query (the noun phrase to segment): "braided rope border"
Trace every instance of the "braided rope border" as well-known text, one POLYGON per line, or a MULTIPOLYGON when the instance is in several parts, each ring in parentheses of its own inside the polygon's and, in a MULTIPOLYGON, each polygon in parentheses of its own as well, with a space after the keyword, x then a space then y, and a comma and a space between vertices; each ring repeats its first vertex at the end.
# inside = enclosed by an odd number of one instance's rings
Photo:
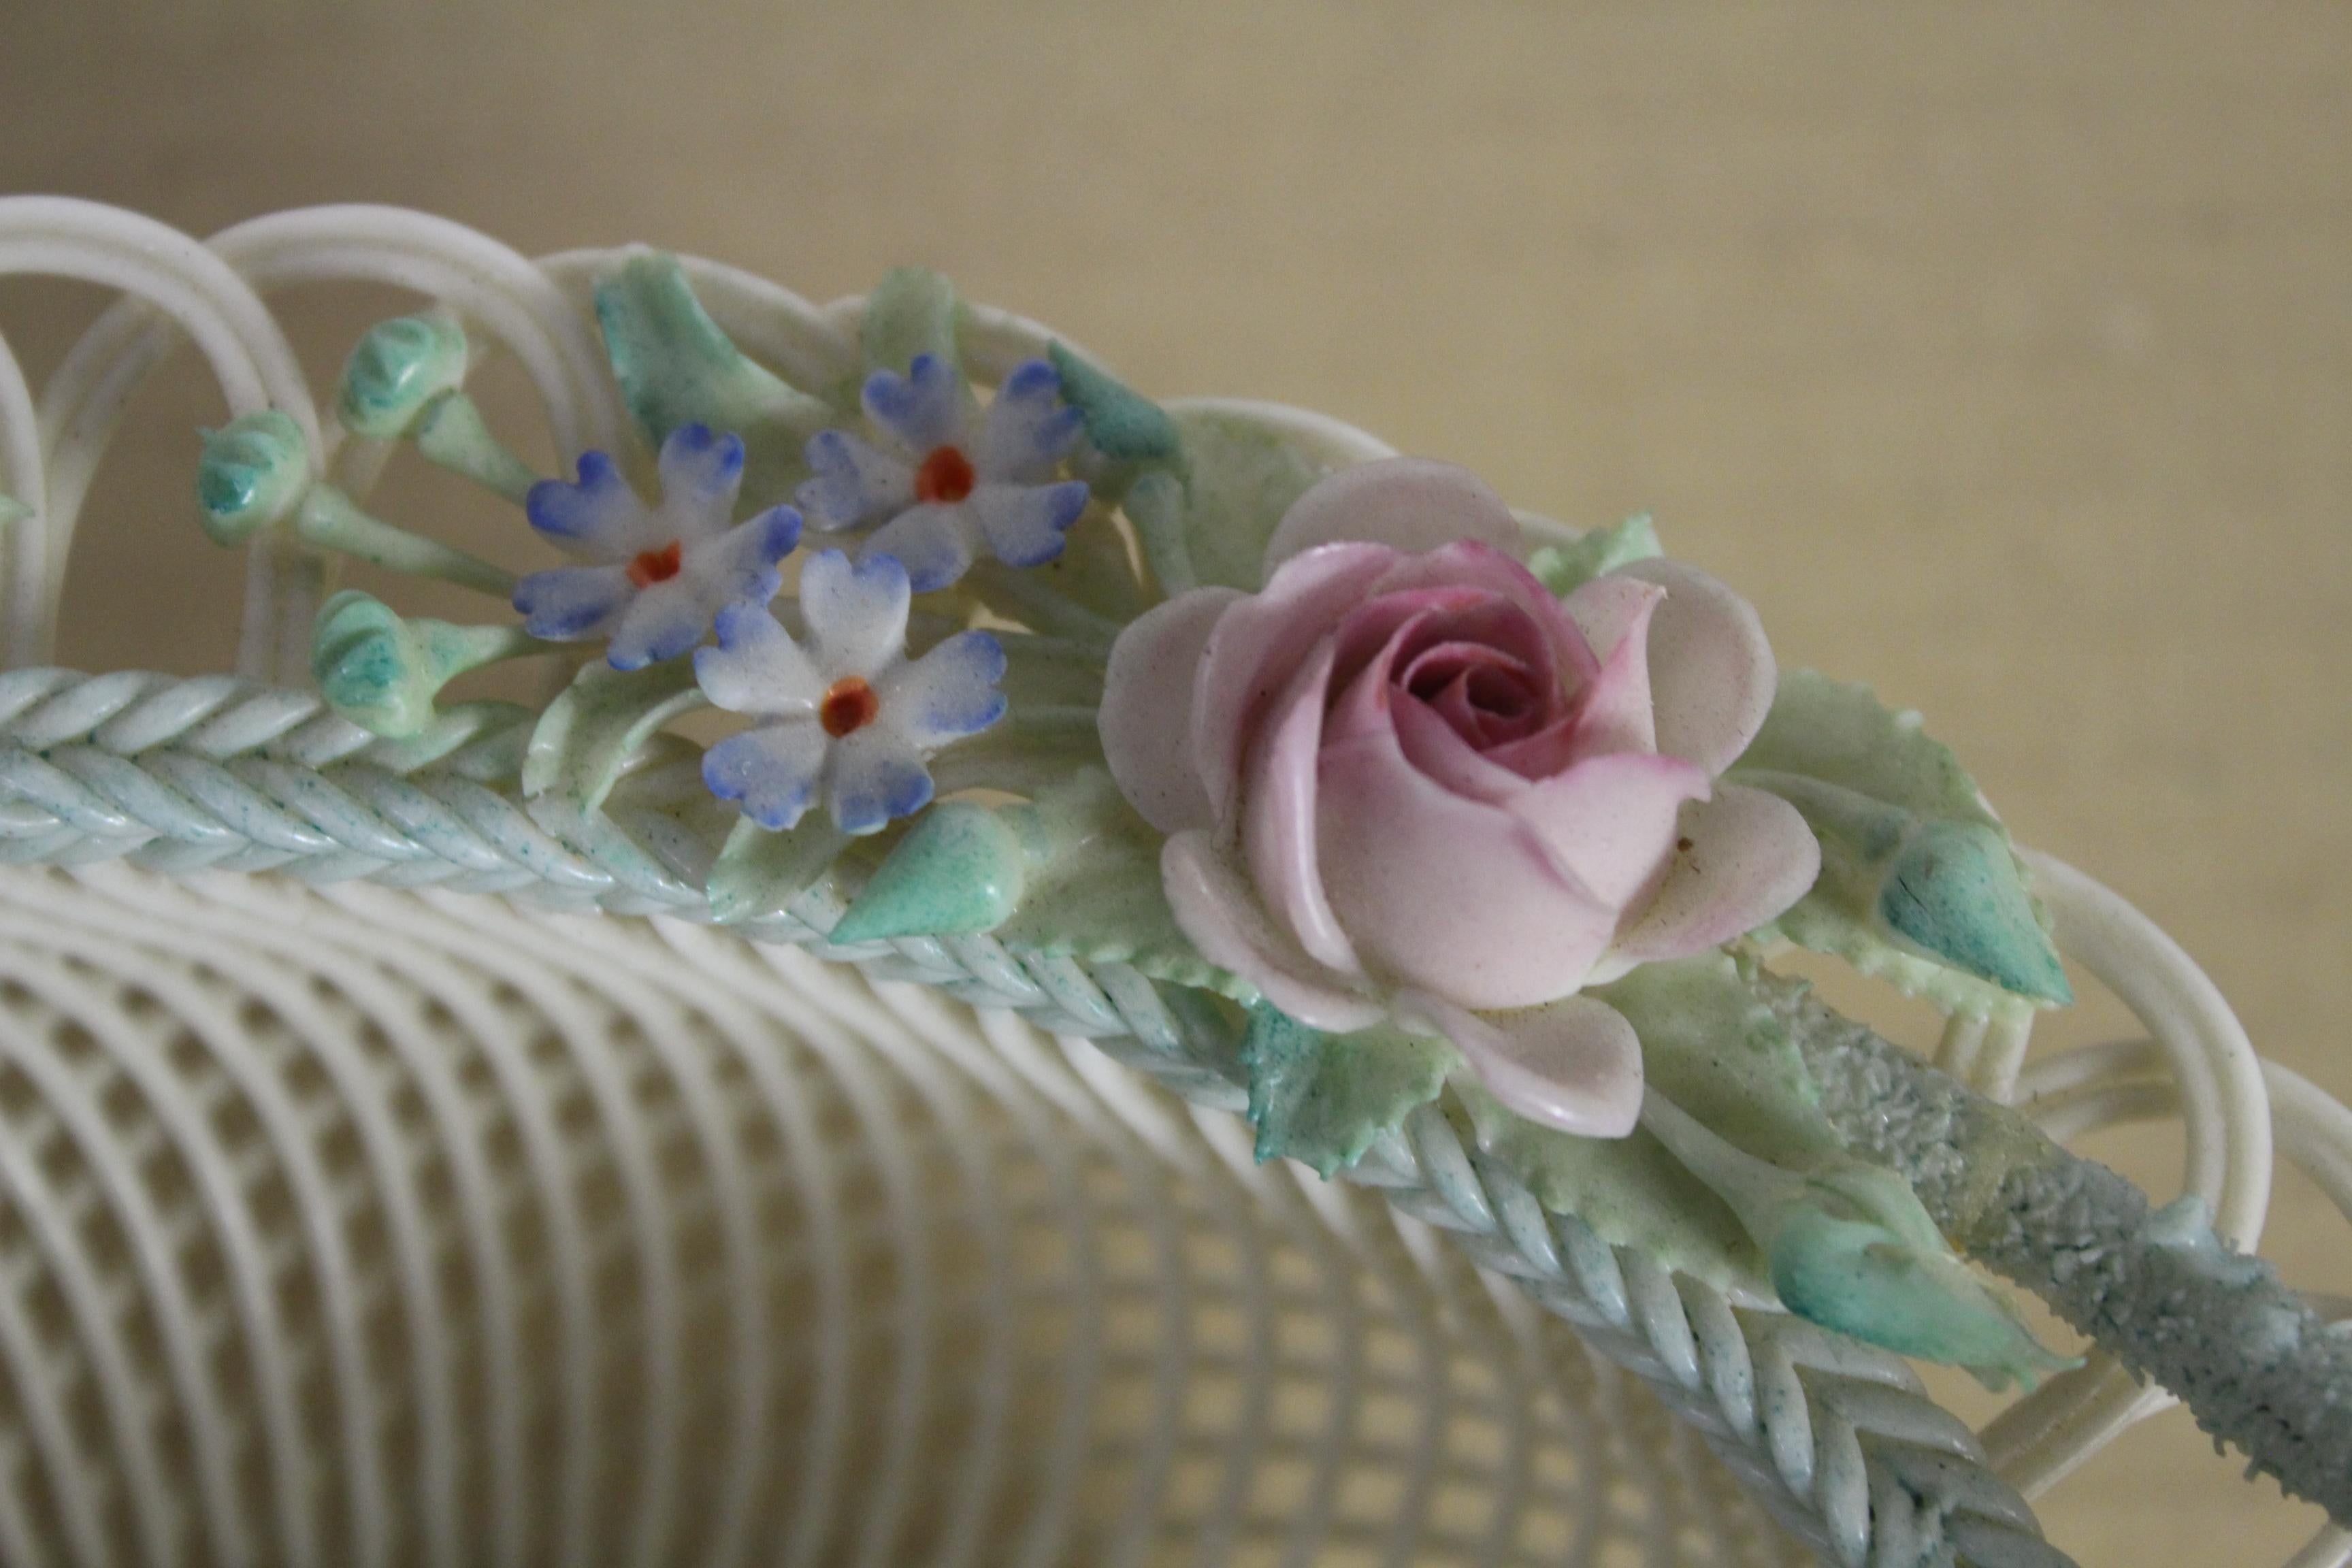
MULTIPOLYGON (((0 863, 124 860, 163 872, 276 870, 317 883, 352 879, 501 894, 541 906, 708 919, 703 895, 685 874, 617 829, 590 827, 560 841, 530 816, 515 793, 511 763, 530 715, 489 705, 457 712, 427 745, 385 742, 329 712, 320 697, 226 677, 178 678, 134 671, 92 676, 46 668, 0 674, 0 863)), ((1548 1212, 1515 1175, 1486 1159, 1435 1104, 1376 1143, 1349 1178, 1381 1190, 1403 1212, 1450 1233, 1478 1265, 1510 1278, 1602 1354, 1646 1380, 1797 1536, 1835 1563, 1962 1562, 1995 1568, 2054 1568, 2068 1560, 2044 1542, 2023 1498, 1991 1471, 1974 1433, 1932 1401, 1902 1360, 1666 1269, 1641 1248, 1607 1244, 1576 1215, 1548 1212)), ((834 946, 810 921, 783 917, 737 929, 756 941, 789 942, 880 978, 930 984, 976 1006, 1014 1008, 1054 1033, 1085 1037, 1194 1103, 1238 1112, 1247 1104, 1231 1047, 1197 1012, 1128 965, 1012 951, 987 935, 834 946)))

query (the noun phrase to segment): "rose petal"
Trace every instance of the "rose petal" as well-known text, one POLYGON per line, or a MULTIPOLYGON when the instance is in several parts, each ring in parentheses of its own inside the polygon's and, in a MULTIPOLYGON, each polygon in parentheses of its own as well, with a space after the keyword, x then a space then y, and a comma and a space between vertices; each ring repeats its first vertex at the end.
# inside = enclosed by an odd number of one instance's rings
POLYGON ((1222 821, 1233 804, 1245 744, 1260 715, 1332 625, 1399 559, 1393 551, 1374 544, 1338 543, 1313 550, 1285 563, 1259 594, 1232 603, 1211 633, 1199 665, 1191 710, 1191 727, 1197 769, 1215 817, 1222 821))
POLYGON ((1457 542, 1419 555, 1400 557, 1371 591, 1381 595, 1417 589, 1484 590, 1506 599, 1525 612, 1549 642, 1556 665, 1572 689, 1579 689, 1599 671, 1599 659, 1558 598, 1513 557, 1479 542, 1457 542))
POLYGON ((1610 574, 1580 586, 1563 605, 1601 661, 1600 672, 1577 694, 1577 712, 1572 731, 1571 758, 1575 760, 1615 752, 1651 752, 1658 750, 1647 654, 1650 625, 1665 592, 1657 585, 1610 574))
POLYGON ((1282 563, 1317 546, 1345 541, 1381 543, 1408 553, 1423 552, 1456 541, 1475 540, 1515 553, 1523 546, 1520 527, 1501 498, 1465 468, 1423 458, 1395 458, 1343 468, 1310 487, 1286 512, 1268 541, 1264 571, 1268 581, 1282 563))
POLYGON ((1563 877, 1580 884, 1598 903, 1622 910, 1654 888, 1675 850, 1678 813, 1685 802, 1706 797, 1710 783, 1702 770, 1677 758, 1627 752, 1588 759, 1552 778, 1530 785, 1508 801, 1507 810, 1535 829, 1553 854, 1563 877))
POLYGON ((1752 606, 1712 575, 1680 562, 1655 557, 1622 567, 1622 574, 1665 587, 1668 595, 1653 614, 1648 642, 1648 663, 1659 751, 1695 762, 1717 775, 1748 747, 1769 710, 1776 687, 1776 665, 1759 618, 1752 606))
POLYGON ((1541 1006, 1501 1014, 1474 1015, 1431 994, 1404 993, 1397 1000, 1397 1011, 1443 1033, 1459 1048, 1483 1084, 1508 1108, 1529 1120, 1581 1137, 1617 1138, 1628 1135, 1638 1121, 1643 1099, 1643 1068, 1640 1041, 1630 1023, 1612 1007, 1590 996, 1575 995, 1541 1006))
POLYGON ((1576 990, 1618 924, 1615 911, 1562 877, 1539 833, 1510 812, 1447 790, 1411 764, 1391 731, 1325 744, 1319 780, 1318 829, 1323 881, 1333 909, 1367 968, 1474 1007, 1515 1007, 1549 1001, 1576 990))
POLYGON ((1795 808, 1775 795, 1719 782, 1711 799, 1685 807, 1679 832, 1691 847, 1675 855, 1654 896, 1612 943, 1611 959, 1646 962, 1688 955, 1732 940, 1780 915, 1809 889, 1820 872, 1820 843, 1795 808))
POLYGON ((1250 759, 1242 827, 1244 855, 1261 899, 1310 956, 1333 970, 1354 977, 1362 974, 1360 963, 1331 910, 1319 872, 1317 827, 1317 777, 1325 706, 1334 652, 1329 637, 1302 664, 1267 718, 1250 759))
POLYGON ((1420 700, 1406 694, 1391 698, 1391 711, 1396 734, 1406 759, 1438 784, 1456 794, 1490 804, 1502 804, 1529 787, 1528 780, 1476 752, 1454 727, 1420 700))
POLYGON ((1208 832, 1197 829, 1176 833, 1162 848, 1162 883, 1179 925, 1205 958, 1255 985, 1277 1008, 1304 1024, 1333 1033, 1349 1033, 1369 1027, 1387 1016, 1384 1005, 1348 988, 1344 980, 1325 971, 1273 926, 1235 868, 1219 855, 1208 832))
POLYGON ((1243 595, 1232 588, 1212 587, 1193 590, 1146 611, 1119 634, 1108 658, 1098 724, 1108 767, 1123 795, 1151 826, 1164 833, 1213 826, 1215 818, 1196 763, 1191 737, 1193 687, 1210 636, 1227 609, 1243 595))

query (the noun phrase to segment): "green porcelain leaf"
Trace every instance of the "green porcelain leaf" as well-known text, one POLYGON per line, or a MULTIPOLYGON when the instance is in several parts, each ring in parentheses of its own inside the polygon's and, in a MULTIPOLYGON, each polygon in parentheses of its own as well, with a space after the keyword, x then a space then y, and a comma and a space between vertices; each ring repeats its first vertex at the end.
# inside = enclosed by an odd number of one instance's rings
POLYGON ((796 900, 819 880, 851 841, 835 826, 827 812, 808 812, 793 829, 769 831, 749 818, 739 818, 708 874, 706 887, 714 920, 724 925, 783 915, 796 900))
POLYGON ((1124 505, 1164 586, 1223 584, 1254 592, 1260 588, 1265 551, 1276 525, 1288 507, 1326 471, 1296 447, 1247 419, 1221 410, 1186 409, 1170 415, 1187 461, 1182 479, 1162 469, 1146 477, 1129 491, 1124 505))
POLYGON ((0 534, 5 534, 5 530, 34 516, 33 509, 5 492, 0 492, 0 534))
POLYGON ((1778 933, 1806 947, 1833 953, 1953 1011, 1982 1012, 2006 1006, 2064 1005, 2073 998, 2042 910, 2005 830, 1949 749, 1924 733, 1916 715, 1890 711, 1867 689, 1799 669, 1784 672, 1770 716, 1732 774, 1737 781, 1775 792, 1799 808, 1822 841, 1823 869, 1814 889, 1776 922, 1778 933))
POLYGON ((526 800, 550 797, 576 813, 591 813, 600 806, 638 747, 672 718, 706 705, 690 660, 680 658, 625 673, 599 660, 584 666, 568 688, 551 701, 532 731, 520 781, 526 800))
MULTIPOLYGON (((1804 1169, 1843 1155, 1843 1144, 1819 1105, 1819 1095, 1794 1042, 1731 958, 1714 952, 1689 959, 1642 965, 1622 979, 1588 993, 1622 1013, 1642 1042, 1645 1079, 1732 1148, 1777 1168, 1804 1169)), ((1484 1151, 1522 1177, 1546 1205, 1577 1214, 1611 1243, 1644 1246, 1675 1267, 1720 1286, 1762 1286, 1768 1262, 1730 1208, 1644 1128, 1621 1140, 1583 1139, 1524 1121, 1471 1084, 1456 1089, 1484 1151)))
POLYGON ((1650 517, 1642 513, 1611 527, 1592 530, 1570 544, 1541 547, 1530 553, 1528 569, 1555 594, 1563 596, 1594 578, 1635 562, 1656 557, 1664 553, 1650 517))
POLYGON ((609 359, 627 407, 653 449, 681 426, 697 423, 740 437, 746 448, 744 494, 748 502, 763 505, 784 497, 805 470, 802 455, 808 437, 836 421, 829 405, 793 387, 740 352, 698 301, 675 256, 644 250, 632 255, 597 281, 595 305, 609 359))
POLYGON ((1614 1140, 1579 1137, 1538 1125, 1515 1114, 1476 1084, 1456 1078, 1452 1092, 1483 1154, 1519 1177, 1546 1209, 1577 1215, 1606 1242, 1643 1247, 1664 1266, 1723 1289, 1764 1289, 1769 1282, 1769 1265, 1731 1209, 1645 1128, 1614 1140))
POLYGON ((1842 1153, 1843 1146, 1820 1106, 1819 1092, 1790 1035, 1730 957, 1717 951, 1694 957, 1640 965, 1622 980, 1588 991, 1626 1017, 1642 1042, 1645 1080, 1733 1146, 1757 1158, 1789 1168, 1803 1168, 1842 1153))
POLYGON ((1299 1160, 1327 1178, 1353 1165, 1381 1133, 1396 1128, 1411 1110, 1436 1098, 1460 1056, 1447 1042, 1381 1027, 1338 1037, 1309 1027, 1262 1002, 1253 1008, 1242 1047, 1242 1062, 1249 1081, 1248 1116, 1257 1130, 1255 1154, 1260 1163, 1284 1157, 1299 1160))
POLYGON ((950 370, 961 368, 956 333, 959 302, 950 281, 937 272, 919 268, 898 268, 887 272, 868 296, 861 329, 861 345, 867 371, 887 370, 904 375, 917 356, 929 353, 943 361, 950 370))

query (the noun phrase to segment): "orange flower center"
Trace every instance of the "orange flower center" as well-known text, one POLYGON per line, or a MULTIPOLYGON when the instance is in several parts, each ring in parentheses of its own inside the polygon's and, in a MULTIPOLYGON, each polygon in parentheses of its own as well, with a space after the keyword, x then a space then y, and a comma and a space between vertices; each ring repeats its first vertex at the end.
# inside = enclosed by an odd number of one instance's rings
POLYGON ((627 576, 635 586, 642 589, 675 577, 681 570, 683 542, 675 541, 661 548, 639 552, 627 566, 627 576))
POLYGON ((955 446, 940 446, 929 454, 915 471, 914 487, 918 500, 929 503, 954 503, 965 500, 975 487, 976 474, 971 460, 955 446))
POLYGON ((877 695, 864 679, 853 676, 841 679, 829 689, 819 706, 819 720, 827 735, 836 739, 845 737, 872 722, 878 715, 880 704, 877 695))

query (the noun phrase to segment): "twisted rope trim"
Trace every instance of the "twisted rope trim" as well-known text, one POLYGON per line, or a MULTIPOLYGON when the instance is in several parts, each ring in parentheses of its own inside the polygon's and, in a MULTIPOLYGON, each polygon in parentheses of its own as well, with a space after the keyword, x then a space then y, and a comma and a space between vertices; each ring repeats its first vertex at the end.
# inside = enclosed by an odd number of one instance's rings
MULTIPOLYGON (((559 838, 530 816, 516 794, 516 768, 532 716, 499 704, 457 710, 420 741, 388 743, 333 715, 318 696, 222 676, 101 675, 40 668, 0 675, 0 862, 74 864, 118 858, 162 872, 278 870, 315 883, 350 879, 494 893, 541 906, 709 918, 688 834, 656 812, 609 822, 575 819, 559 838)), ((2058 1568, 2069 1560, 2045 1542, 2023 1498, 1991 1471, 1974 1433, 1934 1403, 1902 1360, 1665 1268, 1638 1247, 1609 1245, 1577 1215, 1548 1212, 1517 1177, 1486 1159, 1437 1105, 1426 1105, 1381 1139, 1349 1174, 1416 1218, 1451 1233, 1476 1264, 1511 1279, 1599 1352, 1646 1380, 1799 1538, 1843 1568, 1875 1563, 1968 1563, 1992 1568, 2058 1568)), ((1231 1040, 1206 1011, 1127 965, 1013 951, 986 935, 835 946, 823 935, 841 911, 803 900, 802 913, 736 928, 751 940, 793 943, 882 979, 916 981, 980 1007, 1014 1008, 1054 1033, 1085 1037, 1193 1103, 1240 1112, 1248 1099, 1231 1040)))

